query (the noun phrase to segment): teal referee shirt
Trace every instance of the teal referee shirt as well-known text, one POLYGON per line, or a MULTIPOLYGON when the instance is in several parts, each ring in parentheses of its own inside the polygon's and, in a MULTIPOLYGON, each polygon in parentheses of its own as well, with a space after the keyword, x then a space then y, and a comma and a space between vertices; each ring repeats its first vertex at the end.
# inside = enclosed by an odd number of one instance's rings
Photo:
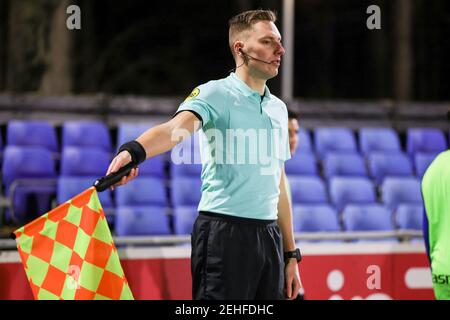
POLYGON ((276 220, 281 172, 285 161, 290 158, 288 135, 288 118, 286 105, 271 93, 266 85, 264 96, 253 90, 233 72, 227 78, 212 81, 195 88, 178 109, 177 113, 184 111, 192 111, 202 122, 202 128, 199 132, 200 151, 202 164, 202 196, 198 207, 198 211, 207 211, 234 216, 257 219, 276 220))

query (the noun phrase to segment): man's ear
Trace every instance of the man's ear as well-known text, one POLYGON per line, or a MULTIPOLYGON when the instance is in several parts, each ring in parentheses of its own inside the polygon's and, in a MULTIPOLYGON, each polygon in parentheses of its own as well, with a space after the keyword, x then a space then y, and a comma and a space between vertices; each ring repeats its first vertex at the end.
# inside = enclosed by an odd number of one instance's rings
POLYGON ((242 47, 243 49, 243 43, 239 41, 236 41, 234 45, 234 51, 237 56, 243 56, 242 47))

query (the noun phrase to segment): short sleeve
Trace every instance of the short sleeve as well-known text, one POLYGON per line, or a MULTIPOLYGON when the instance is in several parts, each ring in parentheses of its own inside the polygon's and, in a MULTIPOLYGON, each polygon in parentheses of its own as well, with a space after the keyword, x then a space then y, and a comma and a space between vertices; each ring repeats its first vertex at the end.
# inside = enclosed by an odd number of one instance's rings
POLYGON ((176 111, 175 115, 183 111, 189 111, 194 113, 202 122, 202 127, 209 123, 212 119, 211 112, 211 108, 212 108, 210 103, 208 103, 208 98, 210 94, 207 89, 203 85, 194 89, 188 97, 184 100, 176 111))

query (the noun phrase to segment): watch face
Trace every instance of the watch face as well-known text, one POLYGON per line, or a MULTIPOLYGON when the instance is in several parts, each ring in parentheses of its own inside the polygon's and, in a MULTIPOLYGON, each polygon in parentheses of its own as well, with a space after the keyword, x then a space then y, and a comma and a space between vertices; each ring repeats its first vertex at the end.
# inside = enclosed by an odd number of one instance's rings
POLYGON ((298 248, 293 251, 287 252, 285 254, 285 259, 290 258, 294 258, 299 262, 300 262, 302 257, 301 258, 301 253, 299 249, 300 248, 298 248))

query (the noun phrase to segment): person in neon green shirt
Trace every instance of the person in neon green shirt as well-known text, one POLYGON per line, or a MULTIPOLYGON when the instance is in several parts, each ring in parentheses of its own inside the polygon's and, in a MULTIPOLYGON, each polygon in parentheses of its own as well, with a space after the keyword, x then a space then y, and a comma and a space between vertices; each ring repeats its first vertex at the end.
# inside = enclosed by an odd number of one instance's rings
POLYGON ((432 272, 432 279, 435 296, 437 300, 450 300, 450 151, 448 150, 439 154, 427 169, 422 180, 422 192, 424 204, 424 217, 423 230, 425 245, 432 272))

